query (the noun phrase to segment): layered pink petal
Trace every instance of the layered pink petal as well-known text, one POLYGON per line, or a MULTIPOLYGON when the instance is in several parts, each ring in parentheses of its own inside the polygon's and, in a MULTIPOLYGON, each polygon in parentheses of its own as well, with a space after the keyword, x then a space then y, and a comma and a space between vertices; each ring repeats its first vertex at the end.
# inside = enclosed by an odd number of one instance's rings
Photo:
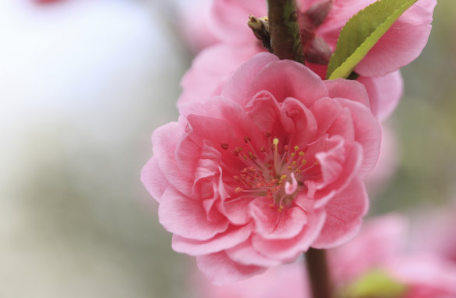
POLYGON ((256 235, 252 236, 252 245, 255 250, 260 251, 264 255, 268 257, 280 260, 285 262, 293 260, 301 253, 309 248, 318 236, 324 224, 326 216, 325 212, 321 210, 317 210, 308 216, 308 220, 307 225, 303 226, 300 234, 290 239, 272 240, 267 240, 260 236, 256 235))
POLYGON ((380 125, 377 119, 373 116, 368 108, 358 103, 343 99, 337 99, 340 105, 349 109, 352 115, 355 132, 355 140, 363 147, 363 163, 360 170, 360 175, 363 176, 372 171, 376 164, 380 153, 381 138, 382 134, 380 125))
POLYGON ((317 100, 328 95, 327 89, 321 79, 314 73, 305 66, 299 63, 283 60, 270 63, 259 72, 251 83, 249 91, 246 95, 248 98, 252 98, 254 94, 262 90, 267 90, 275 97, 278 102, 283 102, 286 98, 291 97, 295 98, 301 101, 304 105, 308 106, 317 100))
POLYGON ((317 239, 312 245, 312 247, 319 248, 329 248, 337 246, 353 238, 360 229, 362 217, 367 213, 368 205, 368 198, 363 184, 360 179, 354 179, 352 183, 339 193, 325 205, 326 216, 326 220, 322 230, 317 239))
POLYGON ((364 85, 369 95, 371 112, 380 120, 384 120, 391 114, 396 107, 403 94, 403 80, 400 71, 396 71, 382 77, 367 77, 359 76, 358 81, 364 85))
POLYGON ((186 103, 204 101, 215 95, 219 95, 223 85, 240 65, 259 52, 256 46, 237 47, 226 44, 219 44, 205 49, 194 59, 191 67, 182 79, 181 84, 183 91, 177 103, 178 107, 186 103))
POLYGON ((265 197, 260 197, 256 199, 249 205, 250 213, 255 223, 256 228, 255 231, 257 235, 261 235, 262 238, 267 239, 289 239, 297 236, 301 232, 303 227, 307 224, 307 217, 303 210, 298 207, 285 208, 278 213, 277 206, 270 206, 271 204, 265 197))
POLYGON ((155 198, 159 202, 161 197, 170 184, 160 169, 157 160, 157 159, 154 155, 146 164, 143 168, 141 174, 141 180, 144 185, 153 198, 155 198))
POLYGON ((247 241, 238 245, 237 246, 227 250, 226 252, 230 259, 231 259, 244 265, 249 265, 269 267, 279 265, 281 262, 275 259, 268 258, 257 251, 253 248, 250 238, 247 241))
POLYGON ((325 80, 324 82, 328 90, 328 95, 332 98, 343 98, 353 100, 362 104, 368 107, 370 106, 369 98, 368 94, 363 86, 360 82, 354 81, 344 81, 344 83, 340 83, 342 79, 335 80, 325 80))
POLYGON ((161 199, 159 207, 159 218, 160 222, 168 231, 178 235, 184 236, 191 239, 200 240, 206 240, 212 238, 219 233, 223 232, 228 228, 229 224, 223 217, 219 218, 219 221, 213 222, 207 222, 207 215, 200 201, 193 200, 187 197, 172 187, 169 187, 164 193, 161 199))
POLYGON ((248 239, 251 234, 252 229, 252 225, 245 225, 239 227, 231 226, 223 232, 218 234, 212 238, 208 240, 198 240, 190 239, 176 235, 173 236, 172 247, 175 251, 195 256, 210 254, 229 249, 233 247, 238 245, 248 239))
POLYGON ((190 193, 193 186, 193 178, 190 172, 184 175, 180 169, 175 157, 175 150, 179 141, 179 139, 175 137, 181 133, 178 123, 174 122, 171 122, 155 130, 152 136, 153 149, 154 155, 157 159, 157 162, 161 171, 164 175, 167 181, 177 189, 183 193, 190 193))
POLYGON ((243 64, 226 83, 223 88, 221 93, 222 97, 223 97, 238 103, 244 106, 248 103, 253 96, 260 91, 269 89, 263 89, 252 91, 250 87, 253 81, 262 69, 267 65, 271 63, 279 60, 277 56, 266 53, 262 53, 256 55, 250 59, 247 63, 243 64))
POLYGON ((197 263, 199 268, 203 273, 212 283, 216 285, 221 285, 236 282, 247 278, 260 273, 264 272, 266 268, 257 266, 247 265, 243 265, 233 261, 229 258, 225 252, 221 252, 197 257, 197 263))

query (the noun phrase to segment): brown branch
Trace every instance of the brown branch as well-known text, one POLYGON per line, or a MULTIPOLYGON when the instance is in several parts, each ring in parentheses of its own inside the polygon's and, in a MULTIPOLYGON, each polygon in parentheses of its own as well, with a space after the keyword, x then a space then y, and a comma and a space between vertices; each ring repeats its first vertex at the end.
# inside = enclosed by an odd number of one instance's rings
POLYGON ((313 298, 331 298, 333 289, 331 284, 325 250, 321 250, 310 248, 305 254, 308 276, 310 283, 313 298))
POLYGON ((268 16, 271 39, 271 42, 273 53, 281 59, 286 59, 293 60, 304 63, 304 59, 300 33, 297 17, 297 8, 295 0, 268 0, 268 16))

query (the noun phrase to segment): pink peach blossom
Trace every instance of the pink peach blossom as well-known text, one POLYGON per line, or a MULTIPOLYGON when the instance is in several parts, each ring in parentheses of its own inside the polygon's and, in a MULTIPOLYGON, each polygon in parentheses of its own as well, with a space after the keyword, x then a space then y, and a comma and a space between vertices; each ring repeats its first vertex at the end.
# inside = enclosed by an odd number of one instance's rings
MULTIPOLYGON (((426 44, 431 30, 431 26, 433 10, 436 4, 436 0, 420 0, 404 13, 393 25, 390 29, 371 50, 355 70, 358 74, 371 77, 376 76, 384 76, 408 64, 418 57, 426 44)), ((351 17, 364 8, 378 0, 297 0, 300 13, 299 18, 304 43, 310 44, 314 39, 320 38, 334 51, 340 32, 343 27, 351 17), (318 5, 323 5, 329 9, 328 13, 323 15, 320 19, 313 17, 313 21, 309 19, 309 12, 318 5)), ((250 14, 261 16, 267 15, 266 2, 261 0, 244 1, 240 0, 213 0, 211 20, 210 26, 217 37, 228 44, 249 44, 254 43, 255 38, 245 25, 246 17, 250 14)))
POLYGON ((428 250, 440 255, 452 262, 456 265, 456 234, 455 232, 456 220, 455 216, 456 212, 456 201, 454 200, 451 202, 441 207, 429 211, 429 207, 422 210, 416 215, 416 222, 413 240, 413 244, 418 248, 424 247, 428 250))
MULTIPOLYGON (((193 62, 192 66, 185 76, 181 83, 183 90, 177 106, 188 102, 205 100, 212 96, 219 95, 220 88, 239 66, 255 54, 265 51, 245 23, 246 17, 250 12, 260 16, 266 14, 266 8, 264 2, 252 1, 242 1, 238 0, 232 1, 214 0, 212 10, 212 21, 208 26, 213 29, 216 36, 220 39, 221 43, 207 48, 199 54, 193 62)), ((370 100, 370 107, 375 116, 381 120, 386 119, 394 109, 402 96, 403 88, 402 78, 398 70, 390 73, 386 72, 379 73, 381 76, 371 77, 361 76, 357 79, 366 87, 370 100)), ((344 16, 350 16, 345 12, 355 13, 361 4, 367 5, 367 1, 351 1, 352 5, 344 6, 336 1, 333 6, 335 11, 346 13, 338 14, 338 18, 331 17, 331 12, 325 22, 315 29, 317 34, 321 28, 322 34, 327 40, 329 46, 335 46, 338 36, 334 36, 328 33, 330 27, 335 32, 341 29, 342 23, 340 19, 344 16)), ((323 78, 326 76, 326 66, 305 62, 309 67, 323 78)), ((301 2, 303 8, 308 9, 313 2, 301 2)), ((431 19, 433 5, 428 5, 431 19)), ((393 53, 394 58, 401 56, 393 53)))
MULTIPOLYGON (((178 105, 193 101, 205 100, 211 96, 218 95, 219 86, 224 84, 233 71, 248 59, 255 53, 265 51, 245 23, 249 14, 260 16, 267 14, 265 2, 258 0, 249 1, 235 0, 213 0, 212 13, 208 26, 222 43, 208 48, 199 55, 182 81, 183 92, 179 100, 178 105)), ((357 79, 366 87, 370 100, 370 105, 373 113, 381 120, 385 119, 394 109, 402 96, 403 84, 401 76, 398 69, 414 60, 421 52, 427 41, 431 28, 432 14, 435 4, 435 0, 421 0, 406 12, 370 52, 355 70, 362 75, 357 79)), ((348 1, 334 0, 330 11, 322 23, 306 29, 307 40, 311 43, 313 38, 322 39, 330 49, 334 50, 340 30, 350 17, 360 10, 375 1, 371 0, 352 0, 348 1)), ((317 4, 325 2, 321 1, 302 0, 297 2, 303 14, 317 4)), ((323 78, 326 76, 326 66, 314 64, 307 61, 306 64, 323 78)))
POLYGON ((180 2, 177 8, 178 12, 178 19, 181 35, 188 47, 193 53, 197 53, 203 49, 212 45, 214 45, 220 42, 209 26, 210 10, 210 0, 194 0, 192 1, 185 1, 180 2))
MULTIPOLYGON (((333 274, 332 279, 335 283, 336 293, 342 293, 345 288, 371 272, 382 272, 398 283, 406 287, 403 295, 394 298, 445 298, 456 297, 456 266, 450 264, 437 256, 432 256, 424 252, 406 254, 403 246, 406 237, 407 227, 405 219, 395 214, 389 214, 366 221, 357 237, 353 240, 339 247, 327 251, 330 269, 333 274)), ((203 298, 273 298, 277 297, 298 298, 311 298, 307 274, 304 268, 304 261, 300 259, 295 263, 274 267, 264 274, 239 283, 223 286, 213 286, 195 272, 190 281, 197 296, 203 298)))
POLYGON ((367 209, 367 196, 361 179, 375 166, 379 153, 381 134, 379 123, 371 113, 366 91, 359 82, 344 80, 325 81, 301 64, 287 60, 279 61, 277 57, 267 52, 255 56, 240 68, 221 88, 221 95, 204 102, 194 102, 181 106, 179 121, 158 128, 153 134, 153 156, 143 169, 142 180, 148 190, 159 202, 159 222, 173 234, 173 250, 197 257, 199 267, 212 282, 221 284, 243 279, 262 272, 268 267, 293 260, 310 247, 327 248, 339 245, 356 235, 367 209))

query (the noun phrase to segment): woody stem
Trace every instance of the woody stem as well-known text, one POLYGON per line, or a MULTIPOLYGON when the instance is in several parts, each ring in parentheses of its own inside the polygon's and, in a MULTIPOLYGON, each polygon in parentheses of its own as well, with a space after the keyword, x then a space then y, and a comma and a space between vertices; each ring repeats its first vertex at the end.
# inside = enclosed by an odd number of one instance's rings
POLYGON ((332 288, 325 250, 322 250, 310 248, 305 254, 305 257, 308 275, 310 285, 313 298, 332 298, 332 288))
POLYGON ((304 58, 297 16, 297 8, 295 0, 268 0, 268 16, 271 39, 271 44, 273 52, 276 55, 281 59, 285 59, 294 60, 301 63, 304 63, 304 58))

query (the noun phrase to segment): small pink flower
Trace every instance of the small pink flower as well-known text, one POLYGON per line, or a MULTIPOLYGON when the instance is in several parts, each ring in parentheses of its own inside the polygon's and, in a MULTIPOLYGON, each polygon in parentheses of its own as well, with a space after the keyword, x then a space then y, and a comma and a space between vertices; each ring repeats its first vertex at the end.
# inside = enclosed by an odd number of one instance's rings
POLYGON ((361 179, 372 170, 378 158, 381 135, 379 123, 370 112, 366 91, 362 85, 354 81, 341 80, 323 81, 306 67, 293 61, 280 61, 273 54, 263 53, 255 56, 239 69, 235 73, 221 89, 220 95, 205 102, 196 102, 180 106, 180 121, 158 128, 152 136, 154 156, 143 169, 142 180, 148 190, 159 202, 159 216, 161 224, 174 235, 172 244, 174 250, 196 256, 200 268, 211 281, 220 284, 236 281, 262 272, 268 267, 293 260, 309 247, 326 248, 338 245, 355 236, 367 208, 367 196, 361 179))

